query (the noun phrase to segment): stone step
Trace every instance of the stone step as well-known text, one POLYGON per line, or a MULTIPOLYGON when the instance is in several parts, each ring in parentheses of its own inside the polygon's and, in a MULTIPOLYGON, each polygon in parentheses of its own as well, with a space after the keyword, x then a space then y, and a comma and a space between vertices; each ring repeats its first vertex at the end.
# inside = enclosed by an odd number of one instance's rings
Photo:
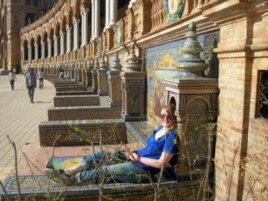
POLYGON ((120 119, 107 119, 103 120, 98 119, 94 120, 57 121, 44 121, 39 124, 39 137, 41 146, 73 146, 99 144, 119 144, 121 143, 126 144, 127 142, 126 130, 124 121, 120 119))
POLYGON ((58 96, 71 95, 90 95, 97 94, 96 92, 90 91, 56 91, 56 95, 58 96))
POLYGON ((54 85, 55 87, 66 86, 75 85, 73 86, 79 85, 79 83, 72 81, 68 81, 70 82, 55 82, 54 85))
POLYGON ((66 87, 67 88, 72 87, 77 88, 75 87, 83 86, 78 83, 70 83, 68 84, 54 84, 55 88, 58 89, 56 88, 61 88, 66 87))
POLYGON ((79 85, 75 86, 76 85, 70 86, 66 85, 66 86, 55 87, 56 91, 56 92, 65 91, 87 91, 87 88, 88 87, 79 85))
POLYGON ((59 107, 49 108, 48 111, 48 120, 50 121, 71 120, 76 120, 95 119, 116 119, 121 118, 121 107, 117 107, 97 106, 83 106, 77 107, 73 106, 75 107, 59 107))
POLYGON ((64 95, 60 96, 55 96, 54 99, 54 106, 57 107, 77 106, 89 106, 96 105, 96 106, 100 105, 100 101, 99 96, 95 95, 75 95, 77 96, 71 95, 64 95))
POLYGON ((57 84, 60 83, 58 84, 65 83, 78 83, 76 81, 68 79, 55 78, 54 81, 55 84, 57 84))

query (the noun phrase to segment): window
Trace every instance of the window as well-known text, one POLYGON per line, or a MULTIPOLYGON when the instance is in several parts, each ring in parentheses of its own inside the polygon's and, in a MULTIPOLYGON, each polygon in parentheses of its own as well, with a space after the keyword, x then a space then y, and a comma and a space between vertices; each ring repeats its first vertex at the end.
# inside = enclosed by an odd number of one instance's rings
POLYGON ((36 20, 36 15, 32 13, 28 13, 27 15, 26 13, 25 20, 25 25, 26 25, 30 24, 36 20))
POLYGON ((263 118, 268 119, 268 70, 260 70, 258 74, 258 97, 257 102, 258 100, 257 113, 257 117, 259 117, 263 118))
POLYGON ((34 6, 38 6, 38 0, 33 0, 33 4, 34 6))

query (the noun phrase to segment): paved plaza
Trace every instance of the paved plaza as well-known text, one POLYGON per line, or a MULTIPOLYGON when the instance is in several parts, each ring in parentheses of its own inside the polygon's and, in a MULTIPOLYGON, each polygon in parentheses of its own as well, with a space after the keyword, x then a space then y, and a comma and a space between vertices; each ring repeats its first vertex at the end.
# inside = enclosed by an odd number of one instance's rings
POLYGON ((25 146, 29 146, 33 143, 38 144, 38 134, 39 130, 38 126, 41 121, 47 120, 47 109, 52 106, 53 102, 53 98, 55 95, 55 89, 51 83, 47 81, 44 82, 44 89, 40 90, 36 87, 34 99, 34 103, 32 104, 29 99, 26 87, 24 75, 17 75, 17 80, 15 83, 15 89, 16 90, 12 91, 8 80, 8 76, 0 76, 0 150, 0 178, 1 180, 11 173, 14 168, 14 151, 12 146, 7 138, 7 135, 13 141, 15 142, 17 147, 18 159, 21 163, 23 156, 22 151, 25 146))
MULTIPOLYGON (((4 180, 9 175, 14 175, 15 162, 14 161, 15 157, 14 150, 7 137, 7 136, 16 143, 18 158, 18 169, 19 175, 40 175, 44 174, 45 165, 49 158, 54 155, 57 156, 81 156, 93 151, 91 146, 81 146, 47 147, 40 147, 39 136, 39 124, 43 121, 48 121, 48 108, 54 107, 54 103, 55 89, 52 83, 45 80, 44 83, 44 89, 41 90, 37 87, 35 91, 34 101, 33 105, 30 101, 25 83, 25 77, 22 75, 17 75, 17 80, 15 83, 15 90, 12 91, 8 80, 8 76, 0 76, 0 144, 1 142, 0 151, 0 180, 4 180)), ((128 135, 128 141, 131 143, 127 145, 132 149, 137 149, 142 145, 133 138, 134 137, 128 135)), ((108 98, 106 97, 100 100, 102 105, 107 104, 108 98)), ((104 149, 108 149, 114 150, 115 145, 106 145, 104 149)))

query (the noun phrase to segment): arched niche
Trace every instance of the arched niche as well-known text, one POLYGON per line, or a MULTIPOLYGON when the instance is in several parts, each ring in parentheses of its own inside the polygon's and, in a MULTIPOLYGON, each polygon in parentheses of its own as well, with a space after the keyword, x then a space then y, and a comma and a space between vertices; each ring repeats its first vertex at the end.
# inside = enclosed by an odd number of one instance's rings
POLYGON ((211 154, 208 149, 210 141, 209 131, 208 128, 209 118, 210 106, 207 100, 202 97, 197 96, 189 101, 186 106, 187 116, 186 121, 186 130, 184 138, 185 141, 187 154, 189 165, 197 168, 201 167, 205 167, 206 162, 208 158, 210 158, 211 154))

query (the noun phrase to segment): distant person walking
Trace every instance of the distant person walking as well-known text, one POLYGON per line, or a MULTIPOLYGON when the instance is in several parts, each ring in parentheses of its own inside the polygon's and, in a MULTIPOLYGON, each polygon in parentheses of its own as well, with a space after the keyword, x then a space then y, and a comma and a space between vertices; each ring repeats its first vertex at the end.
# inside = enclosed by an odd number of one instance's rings
POLYGON ((14 85, 16 78, 15 70, 11 69, 9 73, 9 79, 12 91, 13 89, 14 91, 14 85))
POLYGON ((39 81, 39 89, 43 89, 44 87, 43 83, 44 75, 45 75, 43 70, 38 70, 37 77, 39 81))
POLYGON ((34 71, 34 68, 32 68, 31 67, 30 72, 29 71, 26 75, 26 85, 28 89, 28 92, 31 103, 33 103, 34 96, 34 92, 36 85, 36 79, 37 79, 36 75, 34 71))
POLYGON ((59 78, 64 79, 64 69, 61 67, 60 66, 59 73, 59 78))

